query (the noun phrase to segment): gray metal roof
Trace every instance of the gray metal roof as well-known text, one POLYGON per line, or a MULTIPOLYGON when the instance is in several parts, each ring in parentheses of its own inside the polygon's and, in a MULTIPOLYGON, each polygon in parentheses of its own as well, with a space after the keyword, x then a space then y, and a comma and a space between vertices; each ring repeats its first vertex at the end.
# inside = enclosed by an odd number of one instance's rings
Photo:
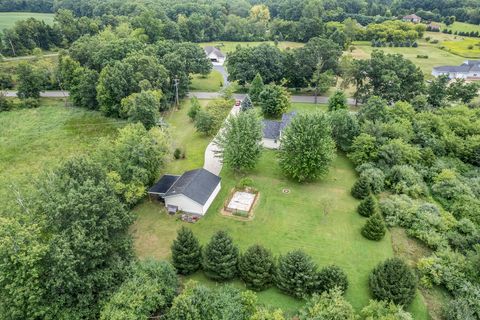
POLYGON ((184 172, 186 173, 179 177, 166 193, 165 197, 181 194, 189 198, 202 205, 204 205, 220 182, 221 178, 205 169, 202 168, 184 172))
POLYGON ((207 55, 208 55, 213 52, 218 57, 225 57, 225 56, 218 48, 211 46, 205 46, 204 49, 207 55))
POLYGON ((452 72, 463 73, 467 73, 471 71, 476 71, 480 70, 480 61, 478 60, 467 60, 462 65, 458 66, 442 66, 434 67, 433 69, 440 72, 452 72))

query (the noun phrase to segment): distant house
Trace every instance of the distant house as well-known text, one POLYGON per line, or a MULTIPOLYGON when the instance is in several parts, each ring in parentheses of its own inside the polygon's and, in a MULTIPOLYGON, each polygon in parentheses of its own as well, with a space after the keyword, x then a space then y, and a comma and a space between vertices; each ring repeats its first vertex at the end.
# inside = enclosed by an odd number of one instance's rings
POLYGON ((148 191, 149 196, 165 202, 166 207, 169 212, 174 213, 178 211, 200 215, 204 215, 221 189, 221 178, 202 168, 185 172, 181 176, 175 175, 165 175, 153 186, 148 191))
POLYGON ((225 56, 218 48, 211 46, 206 46, 204 49, 208 59, 209 59, 213 62, 211 63, 217 63, 223 65, 223 64, 225 60, 225 56))
POLYGON ((280 145, 280 141, 283 131, 288 125, 296 114, 295 112, 291 112, 282 115, 282 120, 263 120, 263 134, 262 143, 265 148, 274 149, 278 149, 280 145))
POLYGON ((420 23, 422 19, 418 16, 414 14, 410 14, 412 15, 407 15, 402 18, 403 21, 407 22, 420 23))
POLYGON ((464 79, 470 81, 476 81, 480 80, 480 60, 466 60, 462 65, 458 66, 442 66, 434 67, 432 71, 432 75, 436 77, 443 75, 448 75, 450 79, 464 79))

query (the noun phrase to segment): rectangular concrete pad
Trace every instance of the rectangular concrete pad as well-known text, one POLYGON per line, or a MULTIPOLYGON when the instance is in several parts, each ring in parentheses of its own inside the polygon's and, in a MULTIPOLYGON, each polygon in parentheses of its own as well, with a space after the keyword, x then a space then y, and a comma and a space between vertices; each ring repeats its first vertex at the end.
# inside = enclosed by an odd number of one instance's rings
POLYGON ((227 207, 228 210, 235 211, 235 210, 249 212, 252 206, 255 199, 255 194, 244 192, 237 191, 234 194, 227 207))

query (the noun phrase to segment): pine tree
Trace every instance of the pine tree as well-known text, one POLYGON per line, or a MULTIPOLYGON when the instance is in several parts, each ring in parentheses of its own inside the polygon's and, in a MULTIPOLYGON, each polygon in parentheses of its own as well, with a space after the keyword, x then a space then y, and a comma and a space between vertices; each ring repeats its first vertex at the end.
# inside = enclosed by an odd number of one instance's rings
POLYGON ((273 279, 275 266, 272 254, 270 251, 259 245, 255 245, 248 248, 246 252, 239 258, 239 271, 242 278, 248 288, 256 291, 260 291, 266 289, 272 283, 273 279))
POLYGON ((214 280, 223 281, 233 279, 237 273, 238 249, 234 244, 232 238, 224 231, 219 231, 213 235, 210 241, 205 248, 203 256, 203 268, 207 277, 214 280))
POLYGON ((369 217, 373 215, 378 212, 378 208, 377 201, 374 195, 373 194, 369 194, 366 198, 362 200, 357 209, 358 213, 363 216, 365 217, 369 217))
POLYGON ((263 91, 264 87, 263 79, 259 73, 257 73, 250 85, 249 91, 249 95, 252 101, 254 102, 258 102, 260 93, 263 91))
POLYGON ((276 285, 280 290, 297 298, 302 298, 312 293, 318 285, 317 276, 317 266, 307 254, 300 250, 296 250, 288 253, 284 256, 280 256, 276 276, 276 285))
POLYGON ((201 265, 201 248, 198 239, 194 236, 192 231, 186 227, 182 227, 177 233, 177 237, 174 241, 171 247, 173 264, 179 274, 187 275, 192 273, 200 269, 201 265))
POLYGON ((349 285, 347 276, 345 272, 339 267, 335 265, 330 265, 322 268, 318 274, 318 285, 317 292, 326 292, 331 290, 336 287, 343 293, 345 293, 349 285))
POLYGON ((363 178, 359 178, 356 182, 352 188, 351 192, 352 196, 358 199, 363 199, 369 195, 371 190, 370 191, 370 186, 367 180, 363 178))
POLYGON ((253 108, 253 104, 251 100, 249 95, 247 94, 243 100, 242 99, 241 106, 241 111, 246 111, 252 108, 253 108))
POLYGON ((386 227, 382 217, 381 217, 379 213, 376 213, 373 215, 368 219, 363 227, 361 232, 364 237, 370 240, 374 240, 377 241, 381 240, 384 236, 386 232, 386 227))

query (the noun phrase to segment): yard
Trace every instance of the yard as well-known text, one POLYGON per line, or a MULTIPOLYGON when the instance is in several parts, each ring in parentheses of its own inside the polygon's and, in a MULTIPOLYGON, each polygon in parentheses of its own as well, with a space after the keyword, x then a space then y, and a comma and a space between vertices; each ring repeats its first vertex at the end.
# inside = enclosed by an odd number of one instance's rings
MULTIPOLYGON (((30 109, 16 110, 0 113, 0 203, 9 203, 13 202, 12 188, 26 190, 31 187, 33 179, 45 168, 49 168, 71 155, 84 153, 94 147, 99 138, 112 135, 123 122, 110 118, 106 118, 96 112, 64 106, 63 101, 42 99, 42 105, 37 109, 30 109)), ((1 207, 8 208, 8 204, 1 207)))
POLYGON ((0 31, 6 28, 10 28, 14 25, 16 21, 27 19, 32 17, 38 20, 42 20, 48 24, 53 24, 54 14, 46 13, 42 13, 20 12, 0 12, 0 31))
POLYGON ((354 44, 355 49, 352 53, 352 57, 359 59, 365 59, 369 58, 372 51, 376 49, 382 50, 386 53, 399 53, 420 67, 427 79, 432 78, 431 73, 433 67, 443 65, 460 65, 465 59, 465 58, 446 51, 439 48, 432 44, 427 44, 423 42, 420 42, 418 48, 408 47, 388 47, 376 48, 371 46, 370 43, 364 42, 354 44), (425 55, 429 57, 426 59, 417 57, 417 55, 425 55))
POLYGON ((198 74, 193 75, 190 86, 190 90, 193 91, 212 92, 216 92, 220 91, 223 85, 223 76, 219 71, 213 70, 206 76, 198 74))
MULTIPOLYGON (((222 172, 222 189, 205 217, 195 224, 189 225, 204 245, 213 233, 221 229, 228 231, 242 250, 255 243, 259 243, 269 248, 276 254, 282 254, 295 249, 302 249, 309 253, 320 266, 337 264, 347 272, 350 282, 347 297, 357 310, 369 302, 369 295, 367 283, 370 270, 379 262, 394 255, 389 234, 380 242, 368 241, 361 236, 360 230, 365 220, 355 212, 358 201, 351 197, 349 191, 357 176, 349 160, 342 154, 338 154, 328 176, 320 182, 305 184, 297 184, 284 178, 279 169, 274 151, 265 151, 256 169, 247 175, 253 179, 260 194, 253 221, 237 221, 222 216, 219 211, 232 188, 240 178, 225 168, 222 172), (281 191, 286 188, 291 191, 287 194, 281 191)), ((138 218, 132 229, 137 255, 141 258, 151 257, 160 258, 170 258, 170 245, 176 235, 176 231, 183 223, 167 215, 160 204, 146 201, 135 208, 138 218)), ((179 145, 185 146, 187 153, 187 159, 173 161, 167 165, 165 172, 180 173, 187 170, 203 166, 203 152, 210 139, 195 133, 193 126, 186 115, 188 107, 186 102, 179 111, 167 116, 166 120, 173 129, 181 127, 183 130, 172 130, 172 135, 179 145)), ((292 314, 303 302, 281 294, 275 287, 259 293, 260 302, 270 306, 280 307, 292 314)), ((414 314, 415 319, 427 319, 427 311, 419 296, 410 309, 414 314)), ((324 110, 325 106, 320 105, 294 104, 293 109, 306 112, 316 110, 324 110)), ((217 284, 206 279, 201 272, 191 277, 212 286, 217 284)), ((234 280, 233 285, 242 286, 241 282, 234 280)))

